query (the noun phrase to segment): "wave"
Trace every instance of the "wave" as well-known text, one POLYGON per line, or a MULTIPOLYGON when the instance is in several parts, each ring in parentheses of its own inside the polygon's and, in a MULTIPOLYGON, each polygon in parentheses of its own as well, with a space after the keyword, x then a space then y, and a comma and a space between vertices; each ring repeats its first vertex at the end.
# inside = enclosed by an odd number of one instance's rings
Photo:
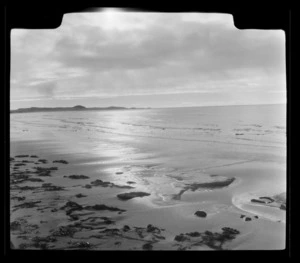
POLYGON ((123 122, 120 123, 122 124, 132 126, 142 127, 146 127, 154 129, 160 129, 164 130, 168 129, 173 130, 197 130, 214 131, 221 131, 221 129, 212 128, 194 127, 181 127, 163 126, 157 126, 153 125, 139 124, 123 122))
POLYGON ((284 146, 267 145, 251 144, 239 143, 224 141, 213 140, 193 139, 182 138, 172 137, 168 136, 168 137, 159 136, 147 135, 135 134, 131 134, 115 132, 106 131, 100 130, 96 130, 99 132, 103 133, 114 134, 124 136, 135 137, 150 138, 167 140, 184 141, 196 142, 207 143, 223 144, 228 145, 247 146, 254 147, 273 148, 287 148, 284 146))

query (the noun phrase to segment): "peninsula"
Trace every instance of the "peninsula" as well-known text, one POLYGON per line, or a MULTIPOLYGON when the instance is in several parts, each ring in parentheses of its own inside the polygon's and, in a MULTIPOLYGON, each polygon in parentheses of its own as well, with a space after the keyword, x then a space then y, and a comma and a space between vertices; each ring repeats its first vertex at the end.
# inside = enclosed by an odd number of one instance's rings
POLYGON ((77 105, 73 107, 36 107, 24 108, 20 108, 15 110, 11 110, 10 113, 21 113, 40 112, 44 112, 63 111, 90 111, 109 110, 123 110, 142 109, 147 109, 145 108, 140 108, 130 107, 132 108, 120 107, 113 106, 107 107, 94 107, 88 108, 81 105, 77 105))

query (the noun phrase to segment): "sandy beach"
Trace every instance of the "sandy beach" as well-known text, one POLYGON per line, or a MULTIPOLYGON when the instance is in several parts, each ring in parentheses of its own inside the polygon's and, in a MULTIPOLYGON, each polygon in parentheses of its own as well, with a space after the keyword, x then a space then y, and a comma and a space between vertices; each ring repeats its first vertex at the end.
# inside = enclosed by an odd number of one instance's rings
POLYGON ((142 132, 143 126, 125 125, 130 120, 139 120, 155 113, 150 111, 127 113, 117 111, 101 116, 103 123, 92 122, 93 117, 70 115, 61 116, 57 113, 15 114, 11 116, 10 171, 10 221, 11 241, 17 249, 71 249, 106 250, 264 250, 272 249, 279 250, 285 248, 286 210, 286 182, 285 149, 284 144, 271 142, 276 137, 269 136, 270 143, 251 140, 251 134, 242 141, 233 129, 239 129, 238 122, 234 122, 231 127, 233 139, 230 139, 225 126, 214 120, 198 124, 203 128, 214 122, 220 124, 205 134, 203 130, 193 131, 193 136, 183 138, 185 131, 175 130, 173 136, 165 136, 162 129, 153 128, 148 134, 142 132), (108 121, 115 122, 109 126, 108 121))

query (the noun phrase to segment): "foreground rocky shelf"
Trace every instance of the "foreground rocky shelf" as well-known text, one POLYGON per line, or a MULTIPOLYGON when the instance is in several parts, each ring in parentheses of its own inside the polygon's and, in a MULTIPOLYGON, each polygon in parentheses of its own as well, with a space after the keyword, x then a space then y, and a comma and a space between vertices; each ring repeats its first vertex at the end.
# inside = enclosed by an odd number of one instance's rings
MULTIPOLYGON (((152 250, 164 248, 182 250, 204 248, 219 250, 223 249, 224 244, 232 240, 239 234, 238 230, 224 227, 221 232, 196 232, 176 234, 172 235, 164 229, 151 224, 144 226, 122 225, 119 220, 128 212, 121 207, 111 206, 104 203, 88 204, 77 203, 78 199, 88 197, 89 189, 83 193, 70 194, 72 188, 53 184, 53 180, 48 180, 57 175, 60 167, 70 163, 64 160, 56 160, 51 163, 58 163, 58 166, 49 166, 50 160, 42 159, 38 156, 26 154, 10 158, 11 171, 10 176, 11 204, 11 214, 13 219, 10 224, 11 235, 18 243, 12 243, 11 247, 15 249, 56 249, 85 250, 105 250, 109 249, 118 250, 152 250), (46 196, 40 200, 38 196, 46 196), (58 218, 60 223, 54 223, 58 218)), ((127 185, 121 185, 106 181, 95 179, 77 189, 99 187, 120 189, 120 191, 127 189, 134 189, 135 181, 127 181, 127 185)), ((134 198, 143 198, 151 195, 150 193, 137 191, 116 194, 115 199, 129 202, 134 198)), ((194 184, 186 185, 185 191, 189 190, 193 191, 205 187, 223 187, 230 184, 233 179, 217 183, 194 184)), ((81 174, 58 176, 64 180, 75 180, 85 182, 91 177, 81 174)), ((205 218, 207 215, 205 211, 195 211, 195 216, 205 218)))

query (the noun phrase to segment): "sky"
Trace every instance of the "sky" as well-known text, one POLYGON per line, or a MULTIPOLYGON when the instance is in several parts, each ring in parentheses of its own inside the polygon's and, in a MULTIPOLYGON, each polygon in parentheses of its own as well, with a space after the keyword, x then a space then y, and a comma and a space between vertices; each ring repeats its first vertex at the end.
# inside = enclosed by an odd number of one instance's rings
POLYGON ((102 9, 97 12, 75 13, 64 14, 61 26, 56 29, 12 29, 11 34, 11 65, 10 88, 10 109, 30 107, 70 107, 78 104, 88 107, 122 106, 127 107, 186 107, 201 106, 267 104, 286 103, 285 42, 285 34, 283 30, 240 30, 234 27, 232 15, 211 13, 159 13, 137 12, 118 9, 102 9))

